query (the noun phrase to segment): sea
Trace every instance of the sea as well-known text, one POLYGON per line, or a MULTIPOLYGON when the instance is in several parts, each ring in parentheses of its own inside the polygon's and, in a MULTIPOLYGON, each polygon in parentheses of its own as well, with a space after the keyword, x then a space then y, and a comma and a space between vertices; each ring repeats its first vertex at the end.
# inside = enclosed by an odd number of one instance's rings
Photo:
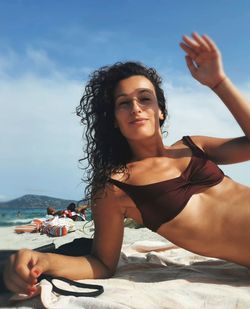
MULTIPOLYGON (((34 218, 46 219, 47 212, 46 208, 32 208, 28 209, 18 208, 0 208, 0 227, 16 226, 18 225, 29 224, 34 218)), ((86 211, 86 218, 89 222, 90 221, 92 217, 91 212, 88 208, 86 211)))

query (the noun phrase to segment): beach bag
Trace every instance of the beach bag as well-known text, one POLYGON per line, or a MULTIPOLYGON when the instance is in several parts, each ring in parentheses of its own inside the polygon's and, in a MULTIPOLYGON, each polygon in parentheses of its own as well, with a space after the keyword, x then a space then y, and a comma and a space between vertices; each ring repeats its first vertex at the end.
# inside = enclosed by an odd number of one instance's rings
MULTIPOLYGON (((60 277, 54 277, 43 274, 38 278, 40 282, 43 278, 47 280, 52 284, 52 290, 57 293, 62 295, 80 297, 96 297, 104 292, 104 288, 100 285, 81 283, 75 281, 60 277), (66 290, 61 288, 57 286, 55 282, 58 280, 79 288, 90 289, 95 290, 88 292, 75 292, 66 290)), ((69 256, 82 256, 90 254, 92 246, 93 239, 85 238, 79 238, 70 243, 65 244, 61 246, 56 249, 54 243, 47 245, 34 249, 39 252, 45 252, 61 254, 69 256)), ((3 277, 3 272, 4 266, 9 256, 18 250, 0 250, 0 294, 8 292, 8 291, 4 284, 3 277)))

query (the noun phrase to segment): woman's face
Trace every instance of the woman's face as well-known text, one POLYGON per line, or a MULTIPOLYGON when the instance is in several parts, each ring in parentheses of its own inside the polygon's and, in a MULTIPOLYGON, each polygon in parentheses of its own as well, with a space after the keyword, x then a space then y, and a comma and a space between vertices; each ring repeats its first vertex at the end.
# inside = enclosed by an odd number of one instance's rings
POLYGON ((133 76, 120 81, 115 89, 114 96, 115 108, 114 112, 115 116, 115 125, 127 140, 135 140, 147 138, 159 134, 160 128, 159 119, 163 119, 163 115, 159 107, 154 87, 152 83, 145 76, 133 76))

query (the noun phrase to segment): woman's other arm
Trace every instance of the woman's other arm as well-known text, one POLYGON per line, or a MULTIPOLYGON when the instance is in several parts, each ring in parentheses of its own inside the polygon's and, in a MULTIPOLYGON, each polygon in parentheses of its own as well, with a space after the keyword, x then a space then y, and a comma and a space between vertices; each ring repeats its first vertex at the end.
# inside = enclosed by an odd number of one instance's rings
POLYGON ((119 259, 123 236, 123 228, 124 215, 121 209, 117 204, 112 190, 107 188, 104 197, 97 200, 96 204, 93 208, 93 214, 95 225, 95 234, 93 244, 93 249, 90 255, 83 257, 73 257, 50 253, 41 253, 30 250, 21 250, 16 254, 11 256, 6 266, 4 273, 4 280, 7 287, 10 291, 18 293, 26 293, 31 295, 37 292, 35 286, 37 282, 37 278, 42 274, 47 274, 53 276, 65 277, 73 280, 77 280, 91 278, 106 278, 111 276, 115 271, 119 259))
POLYGON ((180 43, 181 48, 186 52, 186 63, 193 77, 201 83, 211 88, 221 99, 230 111, 242 129, 249 141, 250 141, 250 105, 246 98, 245 98, 227 76, 224 71, 222 61, 221 54, 215 43, 206 35, 201 36, 197 33, 193 33, 191 38, 183 35, 183 42, 180 43))
POLYGON ((226 75, 223 68, 221 54, 215 43, 206 35, 201 36, 197 33, 193 33, 191 38, 187 36, 183 36, 183 42, 180 43, 181 48, 186 52, 186 62, 192 76, 201 83, 211 88, 220 98, 230 111, 242 129, 246 136, 235 138, 228 138, 196 137, 192 137, 195 141, 208 155, 212 159, 217 163, 222 164, 227 164, 245 161, 250 159, 250 104, 226 75))
POLYGON ((221 99, 230 111, 240 126, 248 140, 250 143, 250 105, 249 103, 236 87, 230 80, 229 78, 225 78, 214 90, 214 91, 221 99))

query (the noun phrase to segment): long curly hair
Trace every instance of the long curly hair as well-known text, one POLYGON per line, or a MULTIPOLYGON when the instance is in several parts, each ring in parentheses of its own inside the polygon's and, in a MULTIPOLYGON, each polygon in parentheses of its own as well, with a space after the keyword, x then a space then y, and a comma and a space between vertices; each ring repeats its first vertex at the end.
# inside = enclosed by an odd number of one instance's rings
POLYGON ((85 152, 86 156, 78 161, 82 162, 87 159, 87 165, 84 169, 87 171, 84 180, 87 184, 85 191, 85 197, 91 205, 97 193, 103 190, 111 175, 118 173, 126 173, 127 169, 126 164, 131 160, 132 154, 126 139, 115 126, 114 105, 114 91, 119 81, 137 75, 143 76, 150 80, 154 86, 159 106, 164 117, 160 122, 161 128, 167 116, 166 101, 163 90, 161 87, 162 80, 154 68, 149 68, 139 62, 118 62, 111 66, 105 66, 95 71, 90 75, 90 79, 86 84, 84 93, 76 110, 77 115, 81 117, 81 123, 86 126, 83 135, 86 139, 85 152))

